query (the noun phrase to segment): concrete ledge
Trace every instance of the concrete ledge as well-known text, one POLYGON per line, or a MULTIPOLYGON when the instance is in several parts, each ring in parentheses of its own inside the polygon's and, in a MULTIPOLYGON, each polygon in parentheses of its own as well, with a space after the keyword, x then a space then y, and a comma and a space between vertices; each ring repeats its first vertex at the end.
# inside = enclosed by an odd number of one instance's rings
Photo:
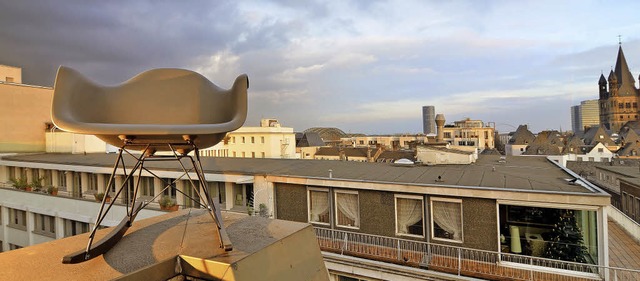
MULTIPOLYGON (((88 234, 84 234, 28 247, 22 249, 0 253, 0 280, 102 280, 109 279, 132 280, 165 280, 180 275, 217 280, 328 280, 328 276, 312 226, 308 224, 254 217, 233 213, 223 213, 222 217, 234 247, 234 251, 226 252, 220 248, 213 221, 205 210, 189 209, 135 222, 119 243, 106 254, 80 264, 62 264, 62 256, 86 247, 88 234)), ((110 229, 99 230, 95 238, 99 239, 108 233, 110 229)))

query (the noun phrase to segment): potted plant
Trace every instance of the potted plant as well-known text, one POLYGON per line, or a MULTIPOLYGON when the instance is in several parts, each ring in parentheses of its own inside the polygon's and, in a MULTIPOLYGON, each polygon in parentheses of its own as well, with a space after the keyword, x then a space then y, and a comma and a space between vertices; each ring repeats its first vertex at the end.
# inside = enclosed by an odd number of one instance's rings
POLYGON ((176 211, 178 210, 178 206, 175 200, 169 196, 163 195, 165 196, 162 196, 159 202, 160 208, 161 206, 161 210, 176 211))
MULTIPOLYGON (((101 192, 99 193, 94 194, 94 198, 95 196, 96 201, 101 202, 102 202, 103 199, 105 195, 106 194, 101 192)), ((106 200, 107 203, 110 202, 111 198, 108 194, 106 200)))
POLYGON ((46 191, 49 194, 55 196, 57 196, 58 190, 58 188, 53 186, 47 186, 46 191))
POLYGON ((15 188, 21 190, 25 190, 29 191, 31 190, 27 190, 28 184, 27 179, 22 177, 18 178, 12 178, 9 180, 15 188))
POLYGON ((262 203, 260 204, 259 205, 259 212, 260 216, 265 217, 269 217, 268 210, 266 204, 262 203))
POLYGON ((44 177, 39 177, 41 178, 33 179, 32 181, 29 185, 33 190, 37 191, 41 191, 43 187, 42 180, 43 182, 44 177))

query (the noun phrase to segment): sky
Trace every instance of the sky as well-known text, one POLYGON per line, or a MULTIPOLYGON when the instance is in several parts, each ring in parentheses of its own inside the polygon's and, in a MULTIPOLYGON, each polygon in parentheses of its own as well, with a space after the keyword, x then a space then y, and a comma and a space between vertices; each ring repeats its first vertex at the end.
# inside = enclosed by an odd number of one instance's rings
POLYGON ((614 65, 620 40, 632 74, 637 78, 640 73, 640 16, 640 1, 552 1, 317 1, 278 0, 266 1, 207 0, 195 1, 83 1, 20 1, 0 0, 0 64, 22 67, 24 84, 53 86, 58 65, 70 66, 101 85, 117 85, 146 70, 162 67, 186 68, 201 73, 220 87, 229 88, 236 76, 245 72, 250 78, 248 125, 257 126, 261 118, 277 118, 282 125, 300 131, 313 127, 337 127, 348 133, 389 134, 422 132, 422 106, 431 105, 450 122, 467 118, 492 122, 500 132, 513 131, 518 125, 525 124, 534 132, 550 129, 570 130, 570 107, 585 100, 598 98, 598 79, 601 73, 607 75, 614 65))

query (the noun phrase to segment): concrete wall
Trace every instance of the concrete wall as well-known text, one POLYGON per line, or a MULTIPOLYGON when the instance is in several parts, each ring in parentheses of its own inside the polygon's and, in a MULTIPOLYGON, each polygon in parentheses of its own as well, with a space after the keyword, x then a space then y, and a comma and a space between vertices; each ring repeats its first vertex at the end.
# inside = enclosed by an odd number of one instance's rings
POLYGON ((497 218, 497 207, 496 200, 472 198, 463 198, 463 226, 464 240, 463 247, 493 251, 499 251, 498 241, 497 218))
POLYGON ((302 222, 308 222, 307 195, 307 190, 304 186, 292 184, 282 184, 280 183, 275 185, 275 190, 276 218, 278 219, 302 222))
POLYGON ((0 126, 0 152, 40 152, 45 151, 45 135, 46 123, 51 123, 50 115, 53 89, 46 87, 33 86, 18 84, 6 84, 0 83, 0 126))

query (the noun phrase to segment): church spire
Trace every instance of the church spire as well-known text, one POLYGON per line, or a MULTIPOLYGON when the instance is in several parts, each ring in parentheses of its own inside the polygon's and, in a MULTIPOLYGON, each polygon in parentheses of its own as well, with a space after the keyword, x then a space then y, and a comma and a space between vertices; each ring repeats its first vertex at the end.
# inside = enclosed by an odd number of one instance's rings
POLYGON ((616 76, 619 87, 620 93, 622 95, 627 95, 635 94, 635 80, 632 75, 630 71, 623 51, 621 45, 621 41, 619 47, 617 59, 614 72, 616 76))

